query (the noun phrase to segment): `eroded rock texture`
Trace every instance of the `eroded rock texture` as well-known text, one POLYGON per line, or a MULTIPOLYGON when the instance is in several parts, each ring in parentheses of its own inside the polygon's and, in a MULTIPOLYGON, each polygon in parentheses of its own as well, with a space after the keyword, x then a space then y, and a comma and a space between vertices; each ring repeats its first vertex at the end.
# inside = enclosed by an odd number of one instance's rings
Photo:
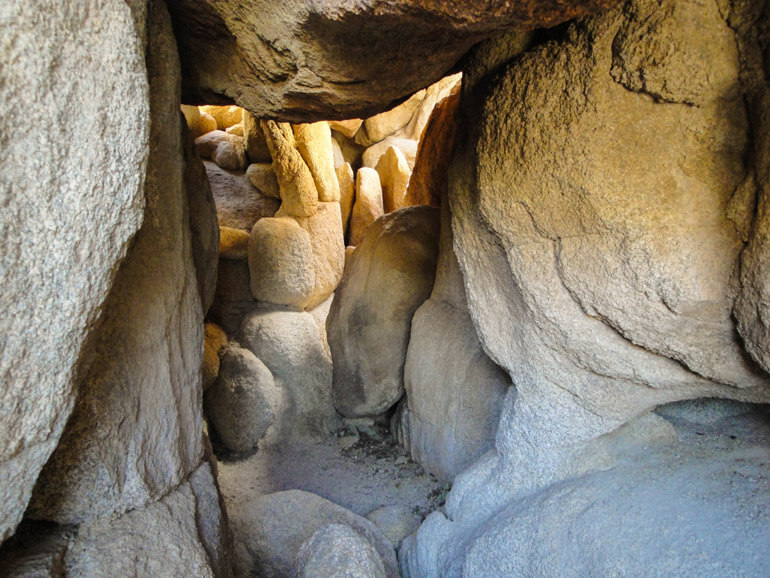
MULTIPOLYGON (((732 315, 737 293, 763 284, 750 272, 763 260, 744 253, 743 280, 737 277, 747 235, 746 224, 755 221, 752 189, 745 184, 755 170, 745 94, 754 94, 758 50, 751 35, 736 34, 736 24, 758 16, 745 6, 729 9, 716 2, 635 0, 597 17, 575 22, 558 38, 536 46, 506 66, 498 67, 505 46, 491 41, 469 58, 466 110, 469 131, 450 172, 450 196, 456 252, 463 271, 471 315, 486 352, 511 375, 514 385, 505 399, 494 451, 457 478, 447 502, 447 517, 431 527, 440 549, 416 550, 429 557, 500 508, 543 487, 601 465, 600 452, 589 451, 605 435, 661 403, 710 396, 757 402, 770 400, 770 378, 745 350, 732 315), (490 64, 498 72, 490 83, 479 81, 490 64)), ((753 317, 761 317, 762 300, 751 298, 753 317)), ((421 576, 438 571, 429 561, 421 576)), ((755 249, 763 236, 754 232, 755 249)))
POLYGON ((612 4, 612 0, 579 0, 539 2, 535 0, 454 3, 443 0, 408 2, 389 0, 368 0, 358 3, 291 0, 277 3, 266 0, 231 2, 173 0, 169 2, 180 47, 184 74, 184 94, 186 102, 235 102, 258 116, 300 122, 368 116, 436 81, 476 42, 508 27, 534 28, 540 26, 551 26, 601 6, 612 4))
POLYGON ((0 5, 0 26, 3 31, 3 64, 0 73, 0 152, 4 167, 0 174, 0 204, 3 216, 0 223, 0 335, 0 500, 0 541, 11 535, 21 518, 40 470, 56 446, 75 401, 77 374, 89 365, 82 357, 83 346, 110 288, 118 265, 143 219, 145 170, 149 137, 148 118, 149 108, 144 45, 145 24, 141 8, 133 14, 125 2, 110 1, 72 9, 72 1, 50 1, 46 10, 24 1, 11 0, 0 5))

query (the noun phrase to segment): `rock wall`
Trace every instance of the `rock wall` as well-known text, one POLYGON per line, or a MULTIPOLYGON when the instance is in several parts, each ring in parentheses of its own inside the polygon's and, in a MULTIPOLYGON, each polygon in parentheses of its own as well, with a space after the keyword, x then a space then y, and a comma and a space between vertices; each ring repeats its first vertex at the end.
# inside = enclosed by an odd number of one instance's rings
MULTIPOLYGON (((482 46, 468 60, 463 110, 468 131, 450 171, 450 200, 457 257, 463 271, 471 315, 485 351, 511 375, 514 385, 506 397, 493 451, 456 479, 444 515, 436 514, 429 528, 403 551, 410 575, 437 576, 440 554, 456 547, 469 530, 499 532, 484 524, 491 514, 517 500, 616 459, 594 449, 602 438, 660 404, 683 399, 715 397, 765 403, 770 399, 770 378, 762 368, 767 309, 763 271, 765 230, 762 186, 756 212, 754 174, 762 178, 762 153, 754 152, 752 120, 764 117, 763 84, 755 26, 761 7, 740 5, 728 9, 716 2, 632 0, 600 16, 578 21, 500 67, 500 43, 482 46)), ((440 567, 443 573, 457 576, 457 565, 440 567)), ((463 553, 452 564, 463 564, 463 553)))
MULTIPOLYGON (((205 460, 202 428, 201 373, 203 348, 202 297, 207 301, 213 292, 211 273, 201 270, 214 260, 204 254, 198 271, 192 253, 194 229, 198 245, 216 253, 216 228, 206 181, 195 182, 194 175, 204 174, 183 151, 185 135, 179 109, 179 64, 170 18, 162 0, 154 0, 145 7, 138 4, 133 16, 121 4, 100 15, 80 6, 73 12, 84 19, 78 25, 103 30, 104 23, 122 19, 136 28, 131 36, 124 27, 117 38, 94 52, 108 62, 125 51, 126 38, 134 38, 143 58, 128 73, 137 85, 136 104, 126 102, 126 93, 118 94, 121 108, 105 108, 95 120, 97 126, 117 126, 126 131, 107 139, 113 133, 87 135, 100 143, 86 167, 69 168, 58 153, 52 157, 66 176, 70 170, 115 188, 96 188, 94 206, 106 201, 107 219, 99 224, 100 237, 77 239, 84 256, 93 253, 82 272, 60 268, 59 295, 80 299, 81 323, 91 323, 85 344, 81 343, 70 395, 78 397, 57 447, 38 478, 26 517, 76 526, 66 551, 66 572, 76 575, 114 575, 166 572, 197 575, 230 575, 225 521, 211 467, 205 460), (113 250, 111 266, 115 265, 128 239, 120 241, 121 225, 135 207, 143 211, 142 224, 112 280, 97 326, 86 316, 90 293, 78 291, 82 278, 91 279, 92 269, 113 250), (147 162, 135 194, 127 197, 124 188, 147 162), (126 125, 126 109, 142 119, 136 126, 126 125), (112 167, 125 167, 129 175, 111 174, 112 167), (121 153, 136 149, 136 163, 121 153), (122 216, 117 222, 108 218, 110 214, 122 216)), ((88 195, 71 232, 76 236, 96 223, 88 195)), ((108 73, 100 69, 90 97, 114 93, 108 73)), ((74 252, 70 245, 52 254, 66 264, 74 252)), ((32 326, 44 340, 52 328, 32 326)), ((68 207, 62 198, 51 199, 59 206, 68 207)), ((66 357, 57 359, 60 367, 66 364, 66 357)), ((120 60, 114 64, 122 72, 124 65, 120 60)), ((89 193, 93 183, 82 183, 89 193)), ((77 154, 90 154, 88 147, 77 154)))
POLYGON ((0 458, 0 540, 5 540, 20 522, 39 472, 55 448, 74 404, 78 381, 82 381, 91 361, 84 356, 84 345, 93 329, 118 267, 143 219, 145 172, 149 139, 149 106, 144 45, 145 29, 144 10, 138 2, 133 13, 125 2, 113 0, 87 5, 63 0, 46 2, 46 9, 23 1, 10 0, 0 5, 0 25, 3 31, 3 64, 0 73, 0 152, 4 167, 0 174, 0 283, 2 287, 0 325, 0 458))

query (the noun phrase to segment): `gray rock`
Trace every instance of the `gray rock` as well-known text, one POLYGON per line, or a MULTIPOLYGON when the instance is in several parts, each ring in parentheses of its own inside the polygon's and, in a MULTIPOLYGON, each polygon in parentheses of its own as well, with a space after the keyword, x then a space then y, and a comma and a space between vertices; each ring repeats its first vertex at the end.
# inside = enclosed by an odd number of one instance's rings
POLYGON ((248 166, 246 173, 248 179, 252 185, 265 195, 278 199, 280 199, 280 192, 277 179, 273 171, 271 163, 253 163, 248 166))
POLYGON ((433 513, 413 536, 407 537, 400 551, 401 572, 405 577, 446 576, 605 576, 609 575, 646 576, 680 575, 759 576, 770 572, 770 553, 765 546, 770 538, 770 483, 766 475, 770 457, 766 444, 770 434, 766 416, 754 420, 747 429, 754 432, 754 438, 730 440, 742 427, 739 420, 711 435, 704 435, 699 426, 678 429, 674 442, 640 447, 610 468, 582 475, 512 501, 480 527, 455 533, 442 513, 433 513))
POLYGON ((230 334, 237 334, 244 314, 258 305, 251 294, 250 285, 250 277, 248 263, 244 261, 238 261, 224 258, 219 260, 217 268, 217 284, 214 299, 208 314, 207 318, 219 324, 230 334))
POLYGON ((267 368, 250 350, 233 347, 229 347, 221 359, 219 375, 216 381, 205 393, 204 400, 206 411, 222 441, 229 449, 239 452, 247 452, 256 448, 258 442, 273 423, 276 414, 281 404, 281 393, 275 385, 273 377, 267 368))
POLYGON ((261 308, 250 313, 244 318, 241 328, 240 343, 252 351, 270 370, 283 393, 284 405, 276 416, 275 424, 266 439, 267 444, 297 436, 312 436, 325 435, 334 427, 336 420, 331 394, 332 374, 331 360, 313 316, 308 313, 265 308, 261 308))
POLYGON ((80 355, 91 364, 81 365, 77 388, 79 398, 58 446, 38 480, 28 516, 65 523, 83 522, 93 518, 139 509, 167 495, 197 468, 202 456, 201 373, 203 346, 203 319, 193 257, 181 141, 183 120, 177 107, 167 105, 178 101, 179 74, 176 48, 169 18, 162 4, 154 4, 150 23, 147 66, 150 83, 150 114, 151 124, 149 160, 144 187, 146 199, 144 223, 114 278, 112 289, 103 306, 101 325, 91 335, 89 349, 80 355))
POLYGON ((171 0, 168 4, 174 16, 184 73, 185 101, 202 102, 232 98, 259 118, 278 118, 294 122, 365 117, 387 109, 437 79, 448 70, 477 42, 509 27, 533 28, 553 25, 586 13, 587 9, 611 4, 601 0, 529 0, 497 5, 479 1, 458 3, 430 1, 366 0, 352 4, 343 1, 311 2, 290 1, 278 4, 268 0, 226 1, 171 0), (243 17, 249 14, 260 14, 257 19, 243 17))
POLYGON ((210 183, 216 206, 219 225, 244 230, 250 232, 254 224, 261 218, 274 216, 280 205, 279 200, 260 193, 249 181, 242 171, 229 171, 221 168, 211 161, 203 161, 210 183))
POLYGON ((405 537, 413 533, 420 524, 422 520, 420 516, 414 512, 412 506, 401 504, 395 504, 378 508, 367 514, 366 518, 377 526, 393 545, 396 549, 405 537))
POLYGON ((150 109, 143 37, 147 30, 141 7, 134 16, 127 5, 83 5, 73 12, 71 3, 59 0, 48 11, 22 0, 8 0, 0 6, 3 35, 3 80, 0 84, 0 133, 5 135, 0 144, 4 167, 0 174, 0 282, 2 289, 0 368, 0 480, 0 542, 9 536, 21 519, 39 473, 56 446, 75 402, 80 356, 111 287, 115 271, 143 220, 150 109), (18 130, 20 119, 31 130, 18 130))
POLYGON ((319 530, 330 524, 341 524, 349 527, 357 533, 369 544, 373 546, 385 569, 385 576, 395 578, 399 575, 393 546, 371 522, 317 495, 299 490, 289 490, 262 496, 241 505, 237 512, 231 512, 231 520, 236 539, 244 545, 250 559, 242 569, 267 578, 289 576, 301 547, 319 530))
POLYGON ((348 526, 341 524, 330 524, 319 529, 301 546, 295 562, 295 575, 301 578, 382 578, 386 576, 384 565, 376 549, 357 532, 348 526))
POLYGON ((233 576, 228 560, 209 557, 211 552, 217 552, 220 529, 223 520, 217 499, 217 492, 206 463, 200 467, 206 470, 172 491, 160 501, 130 512, 118 518, 99 518, 80 525, 77 535, 68 547, 65 557, 66 576, 186 575, 191 576, 233 576), (203 525, 212 514, 219 524, 203 525))
POLYGON ((347 417, 361 417, 381 414, 396 403, 403 394, 403 370, 413 313, 429 295, 434 279, 438 249, 439 220, 438 210, 430 207, 414 207, 396 211, 376 221, 368 230, 363 242, 352 256, 337 290, 327 321, 327 333, 334 363, 334 403, 338 411, 347 417))

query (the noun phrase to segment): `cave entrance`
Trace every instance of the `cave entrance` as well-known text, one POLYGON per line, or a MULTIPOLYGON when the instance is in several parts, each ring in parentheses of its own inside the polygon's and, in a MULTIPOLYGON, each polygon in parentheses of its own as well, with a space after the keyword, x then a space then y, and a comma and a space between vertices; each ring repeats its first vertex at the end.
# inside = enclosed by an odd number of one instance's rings
POLYGON ((401 442, 407 442, 402 431, 404 386, 403 379, 412 314, 429 296, 435 278, 439 240, 439 206, 446 191, 446 172, 453 142, 461 78, 458 73, 423 89, 394 108, 370 118, 291 125, 257 118, 237 106, 181 106, 196 150, 206 170, 220 227, 216 291, 205 318, 204 407, 208 431, 219 466, 219 483, 231 519, 238 573, 248 574, 255 566, 253 542, 264 517, 253 514, 262 496, 292 490, 310 492, 378 525, 395 546, 441 503, 447 487, 442 477, 427 473, 394 438, 390 423, 394 415, 401 442), (333 301, 344 290, 343 303, 333 301))

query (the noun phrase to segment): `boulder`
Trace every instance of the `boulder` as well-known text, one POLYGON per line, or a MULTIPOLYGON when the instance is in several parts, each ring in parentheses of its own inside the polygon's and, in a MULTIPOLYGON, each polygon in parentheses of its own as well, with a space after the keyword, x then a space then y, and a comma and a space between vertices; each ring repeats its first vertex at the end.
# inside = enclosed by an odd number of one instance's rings
POLYGON ((424 99, 426 94, 426 90, 419 90, 403 103, 387 111, 366 119, 364 123, 365 133, 360 133, 356 137, 358 143, 363 145, 368 146, 381 141, 394 133, 408 124, 413 115, 424 99))
POLYGON ((395 404, 404 392, 403 371, 413 312, 429 297, 434 280, 438 250, 439 222, 438 210, 430 207, 414 207, 400 210, 378 219, 368 230, 363 241, 352 256, 335 296, 327 321, 327 333, 334 363, 334 405, 347 418, 379 415, 395 404))
POLYGON ((232 571, 228 551, 227 520, 219 504, 217 488, 208 463, 202 463, 188 479, 159 501, 141 509, 131 511, 119 518, 104 517, 80 525, 77 534, 69 543, 64 556, 64 575, 79 576, 174 575, 232 577, 232 571))
POLYGON ((356 531, 344 524, 329 524, 319 529, 301 546, 294 564, 294 575, 303 578, 340 578, 354 576, 364 578, 385 578, 386 574, 382 560, 374 547, 356 531))
POLYGON ((677 419, 675 439, 668 442, 639 446, 612 467, 580 475, 529 496, 513 500, 480 527, 455 536, 447 535, 448 522, 440 512, 432 513, 416 533, 405 540, 399 553, 403 577, 434 575, 495 576, 503 575, 592 576, 623 575, 765 575, 770 569, 770 554, 764 546, 770 538, 770 485, 765 474, 770 463, 767 449, 759 439, 768 434, 766 417, 743 415, 724 418, 716 428, 677 419), (752 439, 744 436, 751 431, 762 433, 752 439))
POLYGON ((244 135, 244 145, 246 148, 247 155, 250 163, 270 163, 272 159, 265 137, 258 120, 249 112, 245 109, 242 110, 243 116, 242 120, 244 135))
MULTIPOLYGON (((590 457, 596 444, 649 409, 670 401, 700 397, 732 398, 765 403, 770 397, 770 377, 749 359, 733 315, 744 232, 741 203, 730 202, 753 168, 745 155, 752 140, 740 78, 758 66, 735 45, 736 34, 715 4, 637 1, 567 27, 561 35, 505 64, 495 63, 493 82, 479 70, 466 70, 465 78, 477 79, 477 90, 462 101, 475 103, 463 110, 469 132, 453 158, 449 185, 455 250, 463 273, 471 317, 485 351, 514 381, 502 409, 493 450, 456 478, 445 507, 452 521, 433 528, 450 544, 469 532, 476 534, 495 512, 541 492, 558 491, 559 483, 597 467, 590 457)), ((483 68, 499 45, 482 47, 467 61, 483 68)), ((743 7, 736 7, 730 21, 749 21, 743 7)), ((439 571, 432 563, 422 570, 429 575, 439 571)))
MULTIPOLYGON (((91 327, 88 350, 79 351, 79 358, 89 361, 80 366, 74 390, 79 394, 61 439, 36 482, 34 495, 26 516, 68 524, 92 521, 98 525, 132 510, 140 510, 165 497, 186 480, 199 465, 202 457, 201 372, 203 349, 203 317, 192 252, 188 199, 184 175, 182 114, 169 103, 179 102, 179 76, 177 51, 169 17, 162 4, 153 4, 147 18, 148 26, 147 76, 150 80, 150 133, 142 145, 150 148, 143 188, 145 199, 143 225, 130 244, 129 252, 112 274, 112 287, 101 308, 101 323, 91 327)), ((122 228, 109 229, 109 239, 95 240, 81 256, 92 268, 99 263, 98 254, 110 247, 122 228)), ((84 9, 82 16, 91 15, 82 24, 93 35, 92 22, 118 24, 128 14, 99 15, 84 9)), ((110 161, 102 145, 91 158, 104 172, 115 162, 125 166, 129 161, 124 152, 110 161)), ((126 117, 130 91, 119 91, 121 104, 109 122, 101 121, 97 133, 126 117)), ((117 41, 122 48, 107 59, 110 64, 134 43, 127 41, 132 23, 120 39, 108 40, 108 47, 117 41)), ((130 151, 132 139, 136 133, 122 132, 117 141, 120 151, 130 151)), ((56 364, 62 365, 66 339, 61 338, 56 364)), ((14 475, 4 473, 4 487, 14 488, 14 475)), ((53 255, 58 244, 49 238, 45 254, 53 255)), ((37 335, 38 348, 48 331, 57 330, 51 327, 37 335)), ((27 294, 19 301, 30 302, 32 292, 27 279, 27 294)), ((63 204, 68 188, 59 188, 59 203, 63 204)), ((91 86, 89 99, 105 91, 91 86)), ((137 558, 127 557, 121 563, 130 567, 137 558)), ((82 43, 105 37, 84 35, 82 43)), ((181 560, 187 547, 180 544, 177 548, 181 560)), ((87 222, 95 219, 94 207, 90 207, 87 222)), ((16 453, 16 464, 23 463, 23 453, 16 453)), ((114 93, 115 78, 105 82, 114 93)), ((72 225, 72 231, 82 230, 83 222, 72 225)), ((66 252, 79 254, 74 245, 69 245, 66 252)), ((196 551, 190 542, 189 564, 196 551)), ((194 516, 189 520, 196 540, 194 516)), ((59 269, 70 261, 57 259, 59 269)), ((145 75, 141 66, 131 74, 145 75)), ((82 526, 78 537, 89 536, 82 526)), ((38 41, 43 30, 35 28, 38 41)), ((40 364, 38 374, 48 366, 40 364)), ((97 184, 102 195, 109 194, 97 184)))
POLYGON ((411 174, 405 200, 405 206, 424 205, 438 206, 448 191, 448 173, 454 147, 460 99, 460 83, 458 82, 449 96, 438 102, 432 112, 419 145, 414 168, 411 174))
POLYGON ((390 146, 377 163, 376 170, 379 173, 382 190, 384 212, 388 213, 405 206, 405 196, 410 178, 410 169, 402 152, 396 146, 390 146))
POLYGON ((275 198, 280 199, 280 191, 277 179, 270 163, 254 163, 249 165, 246 171, 246 176, 251 184, 259 190, 263 194, 275 198))
POLYGON ((204 345, 203 368, 203 382, 202 386, 204 391, 212 385, 218 376, 220 367, 220 358, 228 341, 227 335, 222 328, 213 323, 205 323, 204 328, 204 345))
POLYGON ((339 133, 347 138, 354 138, 359 129, 363 123, 363 119, 350 119, 346 120, 335 120, 329 121, 330 129, 339 133))
POLYGON ((349 243, 354 246, 360 245, 367 230, 374 221, 384 214, 383 206, 382 191, 379 179, 379 174, 373 169, 365 167, 358 170, 355 183, 356 187, 355 202, 352 209, 350 222, 349 243))
POLYGON ((292 122, 369 117, 390 107, 436 80, 452 68, 473 45, 506 29, 546 28, 614 3, 603 0, 528 0, 506 3, 491 3, 479 0, 461 3, 425 0, 419 2, 362 0, 354 3, 342 1, 276 3, 266 0, 203 0, 169 0, 180 45, 185 102, 211 102, 212 96, 223 102, 233 99, 260 118, 276 118, 292 122), (245 17, 258 14, 259 18, 245 17))
POLYGON ((366 518, 374 524, 385 536, 391 543, 397 549, 403 539, 414 532, 418 527, 422 520, 421 516, 415 512, 413 507, 407 504, 397 504, 380 507, 374 510, 366 515, 366 518))
POLYGON ((216 164, 222 168, 232 170, 242 170, 246 168, 246 156, 241 137, 236 137, 231 140, 224 140, 218 144, 211 156, 211 158, 216 164))
POLYGON ((274 427, 270 431, 265 443, 277 443, 292 438, 312 436, 325 436, 337 422, 331 397, 332 365, 320 331, 310 313, 267 308, 261 308, 250 313, 243 319, 240 335, 241 344, 251 350, 269 369, 275 378, 277 386, 283 391, 285 402, 276 418, 274 427))
POLYGON ((185 119, 189 131, 192 138, 195 139, 204 134, 200 128, 200 112, 198 106, 191 106, 182 104, 180 107, 185 119))
POLYGON ((246 260, 248 255, 248 247, 250 236, 248 232, 242 230, 224 226, 219 226, 219 252, 220 258, 235 260, 246 260))
POLYGON ((208 314, 207 319, 216 322, 229 334, 237 334, 241 320, 245 312, 256 306, 256 302, 251 294, 250 287, 250 277, 248 263, 241 260, 220 259, 217 269, 217 285, 214 300, 208 314))
POLYGON ((313 177, 318 194, 319 202, 340 202, 340 191, 335 172, 335 166, 334 153, 330 128, 328 122, 318 122, 309 124, 298 124, 293 126, 293 130, 297 149, 305 161, 313 177))
POLYGON ((240 137, 244 137, 245 133, 244 131, 244 127, 242 123, 238 123, 227 128, 226 131, 229 134, 235 135, 240 137))
POLYGON ((265 135, 269 150, 273 159, 272 166, 279 185, 281 200, 280 216, 312 216, 317 209, 318 194, 312 174, 300 153, 296 148, 293 133, 291 127, 288 123, 277 123, 273 121, 261 121, 260 125, 265 135))
MULTIPOLYGON (((422 140, 424 136, 424 131, 435 108, 440 102, 454 93, 459 92, 462 82, 462 73, 457 73, 443 78, 431 85, 426 89, 424 98, 410 120, 409 124, 395 134, 403 137, 418 141, 422 140)), ((520 31, 513 34, 521 34, 520 31)))
POLYGON ((200 110, 212 116, 216 121, 218 130, 223 131, 232 126, 242 122, 242 109, 237 106, 222 106, 206 105, 200 107, 200 110))
POLYGON ((347 233, 350 222, 351 215, 355 198, 355 177, 350 164, 345 163, 336 169, 336 173, 340 188, 340 204, 343 233, 347 233))
POLYGON ((248 261, 251 283, 251 293, 256 300, 304 309, 312 300, 315 287, 315 257, 310 235, 293 219, 286 217, 260 219, 255 225, 250 236, 248 261))
POLYGON ((346 162, 344 154, 338 140, 336 138, 332 138, 332 144, 334 163, 335 171, 346 162))
POLYGON ((234 135, 231 135, 222 130, 215 130, 202 135, 194 140, 196 153, 203 159, 211 159, 221 143, 230 143, 234 146, 240 138, 234 135))
POLYGON ((318 210, 314 216, 302 218, 295 218, 299 225, 309 234, 313 254, 314 288, 306 307, 312 307, 325 300, 334 292, 342 277, 345 264, 345 252, 344 235, 340 210, 340 204, 336 202, 318 203, 318 210))
POLYGON ((399 576, 395 555, 392 545, 372 523, 348 510, 312 493, 299 490, 289 490, 261 496, 241 505, 237 512, 232 513, 231 520, 236 540, 242 542, 250 558, 248 570, 266 578, 290 576, 302 545, 311 540, 315 533, 330 524, 342 525, 356 532, 366 544, 373 546, 385 570, 384 576, 395 578, 399 576))
POLYGON ((274 216, 280 204, 277 200, 262 194, 254 188, 243 173, 224 170, 212 162, 204 161, 216 207, 219 225, 249 231, 260 218, 274 216))
POLYGON ((215 118, 208 113, 203 111, 199 111, 199 131, 201 135, 217 130, 217 122, 215 118))
POLYGON ((419 141, 405 138, 391 136, 369 147, 363 152, 362 159, 362 166, 367 167, 375 168, 379 162, 381 157, 387 152, 390 147, 395 147, 403 154, 409 168, 410 173, 414 166, 416 158, 419 141))
POLYGON ((248 452, 254 450, 268 428, 272 425, 281 404, 281 395, 268 368, 247 349, 229 347, 222 357, 219 375, 216 381, 204 394, 204 407, 221 440, 228 449, 237 452, 248 452))
POLYGON ((424 468, 444 482, 449 482, 493 447, 503 399, 511 383, 507 374, 489 359, 478 340, 468 309, 463 280, 453 249, 453 238, 448 203, 441 204, 441 230, 439 255, 435 282, 431 296, 414 314, 404 372, 404 380, 408 407, 402 419, 409 423, 400 425, 401 443, 424 468))

